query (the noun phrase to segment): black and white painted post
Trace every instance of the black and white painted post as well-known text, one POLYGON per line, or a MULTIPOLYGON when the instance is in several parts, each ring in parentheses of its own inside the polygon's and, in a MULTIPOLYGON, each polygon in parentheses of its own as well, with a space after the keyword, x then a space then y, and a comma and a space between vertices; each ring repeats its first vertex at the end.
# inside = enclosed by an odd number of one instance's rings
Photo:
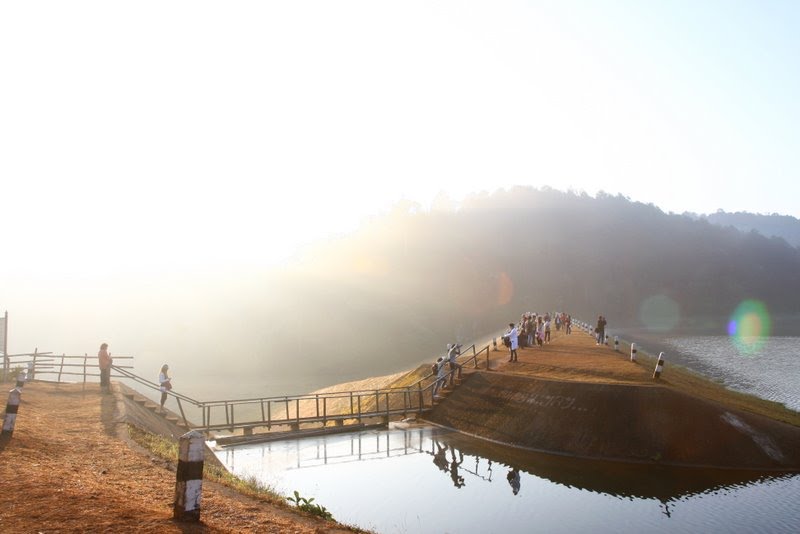
POLYGON ((175 500, 173 517, 178 520, 185 521, 200 521, 200 503, 202 492, 202 484, 204 453, 204 436, 197 431, 190 431, 179 438, 179 457, 176 478, 175 500))
POLYGON ((614 350, 618 352, 619 352, 619 340, 618 336, 615 336, 614 339, 614 350))
POLYGON ((637 360, 637 350, 636 343, 631 343, 631 347, 630 360, 632 362, 636 362, 637 360))
POLYGON ((21 397, 21 391, 19 388, 15 388, 10 391, 6 409, 6 413, 2 428, 2 439, 8 439, 12 437, 21 397))
POLYGON ((653 379, 659 379, 663 369, 664 363, 664 352, 660 352, 659 355, 656 367, 653 375, 653 379))

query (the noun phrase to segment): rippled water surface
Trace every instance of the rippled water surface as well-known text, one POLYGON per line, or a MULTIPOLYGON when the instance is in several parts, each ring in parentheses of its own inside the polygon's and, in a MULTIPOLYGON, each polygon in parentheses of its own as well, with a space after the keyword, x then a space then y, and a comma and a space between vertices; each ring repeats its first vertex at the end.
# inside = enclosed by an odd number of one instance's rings
POLYGON ((666 338, 667 344, 675 350, 679 363, 721 382, 734 389, 753 394, 762 398, 779 402, 794 410, 800 410, 800 337, 775 337, 767 338, 762 346, 754 352, 743 351, 731 338, 724 336, 692 336, 666 338))

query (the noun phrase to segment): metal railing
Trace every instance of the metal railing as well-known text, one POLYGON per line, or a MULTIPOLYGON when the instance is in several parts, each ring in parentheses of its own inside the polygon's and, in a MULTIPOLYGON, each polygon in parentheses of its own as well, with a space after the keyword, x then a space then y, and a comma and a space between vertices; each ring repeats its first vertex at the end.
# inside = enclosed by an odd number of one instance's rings
MULTIPOLYGON (((161 393, 160 384, 146 379, 135 374, 120 366, 112 365, 112 370, 116 370, 119 374, 119 377, 128 379, 136 383, 147 387, 161 393)), ((182 418, 187 425, 191 426, 190 422, 187 418, 182 401, 196 407, 202 406, 202 402, 172 390, 166 392, 168 396, 175 398, 182 418)))
MULTIPOLYGON (((434 373, 429 373, 407 386, 327 393, 203 401, 198 400, 171 390, 166 393, 176 399, 182 418, 186 420, 184 405, 188 403, 199 411, 201 422, 193 427, 204 431, 243 429, 250 431, 257 427, 289 426, 298 430, 302 424, 316 423, 341 425, 348 421, 361 423, 364 419, 385 418, 401 415, 405 417, 413 413, 420 413, 431 409, 433 404, 433 388, 437 378, 434 373)), ((459 365, 480 368, 485 354, 487 368, 490 348, 490 344, 479 351, 473 345, 466 349, 458 359, 459 365)), ((160 391, 159 385, 123 369, 112 366, 121 376, 151 389, 160 391)), ((452 369, 445 376, 446 381, 458 369, 452 369)))
MULTIPOLYGON (((343 392, 211 401, 201 403, 202 415, 202 427, 209 430, 220 429, 264 427, 287 424, 297 428, 304 423, 324 423, 333 422, 340 424, 347 420, 360 422, 365 419, 425 412, 433 407, 433 389, 438 376, 431 372, 407 386, 367 390, 356 390, 343 392)), ((475 369, 479 368, 485 352, 487 369, 489 361, 490 344, 478 351, 473 344, 465 350, 457 361, 463 367, 471 364, 475 369), (463 354, 472 351, 470 355, 463 354)), ((451 369, 443 377, 448 381, 458 369, 451 369)))
MULTIPOLYGON (((52 378, 57 382, 62 382, 62 378, 71 377, 78 377, 85 385, 89 378, 100 377, 98 362, 96 356, 82 355, 55 355, 51 352, 39 352, 37 348, 33 353, 12 354, 8 356, 10 369, 9 374, 16 371, 27 371, 27 379, 31 380, 41 375, 52 378)), ((133 369, 131 365, 114 365, 111 370, 133 369)), ((133 360, 132 356, 114 356, 114 360, 133 360)), ((111 378, 121 378, 125 375, 112 373, 111 378)))
MULTIPOLYGON (((347 420, 360 423, 364 420, 378 417, 387 419, 392 416, 420 413, 432 409, 434 400, 433 392, 437 377, 436 373, 429 372, 409 385, 394 387, 340 392, 224 400, 201 401, 171 390, 166 393, 176 400, 181 416, 186 423, 197 429, 205 431, 242 428, 250 431, 254 428, 287 425, 298 430, 300 425, 310 423, 343 425, 347 420), (193 425, 188 421, 185 408, 190 406, 200 414, 201 425, 193 425)), ((52 375, 58 383, 65 377, 80 377, 85 385, 88 378, 100 376, 96 357, 82 356, 54 355, 50 352, 42 353, 37 350, 32 353, 9 355, 15 367, 29 369, 29 380, 38 375, 52 375)), ((457 360, 460 367, 489 368, 490 344, 478 351, 474 344, 462 351, 457 360)), ((130 372, 133 366, 114 363, 111 377, 126 379, 152 390, 160 392, 160 385, 130 372)), ((460 369, 452 368, 443 377, 449 382, 460 369)), ((114 356, 114 360, 127 360, 133 357, 114 356)))

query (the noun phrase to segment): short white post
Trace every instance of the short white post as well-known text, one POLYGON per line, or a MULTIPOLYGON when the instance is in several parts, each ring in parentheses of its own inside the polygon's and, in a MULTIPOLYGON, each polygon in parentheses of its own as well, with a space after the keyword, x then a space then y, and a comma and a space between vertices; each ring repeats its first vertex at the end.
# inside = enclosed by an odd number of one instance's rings
POLYGON ((10 391, 6 409, 6 413, 2 428, 2 439, 8 439, 12 437, 21 397, 21 391, 19 388, 15 388, 10 391))
POLYGON ((659 379, 663 369, 664 363, 664 352, 660 352, 655 370, 653 375, 653 379, 659 379))
POLYGON ((615 336, 614 339, 614 350, 618 352, 619 352, 619 340, 618 336, 615 336))
POLYGON ((631 347, 630 360, 632 362, 636 362, 637 352, 637 348, 635 343, 631 343, 631 347))
POLYGON ((197 431, 191 431, 179 437, 179 456, 176 477, 176 485, 173 517, 179 521, 200 521, 200 503, 202 491, 202 484, 204 453, 204 436, 197 431))

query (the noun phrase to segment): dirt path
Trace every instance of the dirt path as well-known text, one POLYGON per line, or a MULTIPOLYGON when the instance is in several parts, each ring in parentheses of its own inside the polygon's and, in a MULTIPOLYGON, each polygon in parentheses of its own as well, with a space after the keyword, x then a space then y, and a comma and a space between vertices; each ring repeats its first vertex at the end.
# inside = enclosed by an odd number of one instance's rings
POLYGON ((34 382, 25 386, 13 437, 0 451, 0 532, 255 532, 300 533, 345 532, 334 524, 303 516, 240 494, 213 482, 204 481, 201 524, 182 524, 171 520, 175 481, 175 467, 152 457, 140 448, 118 437, 114 396, 100 394, 97 384, 87 385, 85 392, 80 385, 62 385, 34 382))

